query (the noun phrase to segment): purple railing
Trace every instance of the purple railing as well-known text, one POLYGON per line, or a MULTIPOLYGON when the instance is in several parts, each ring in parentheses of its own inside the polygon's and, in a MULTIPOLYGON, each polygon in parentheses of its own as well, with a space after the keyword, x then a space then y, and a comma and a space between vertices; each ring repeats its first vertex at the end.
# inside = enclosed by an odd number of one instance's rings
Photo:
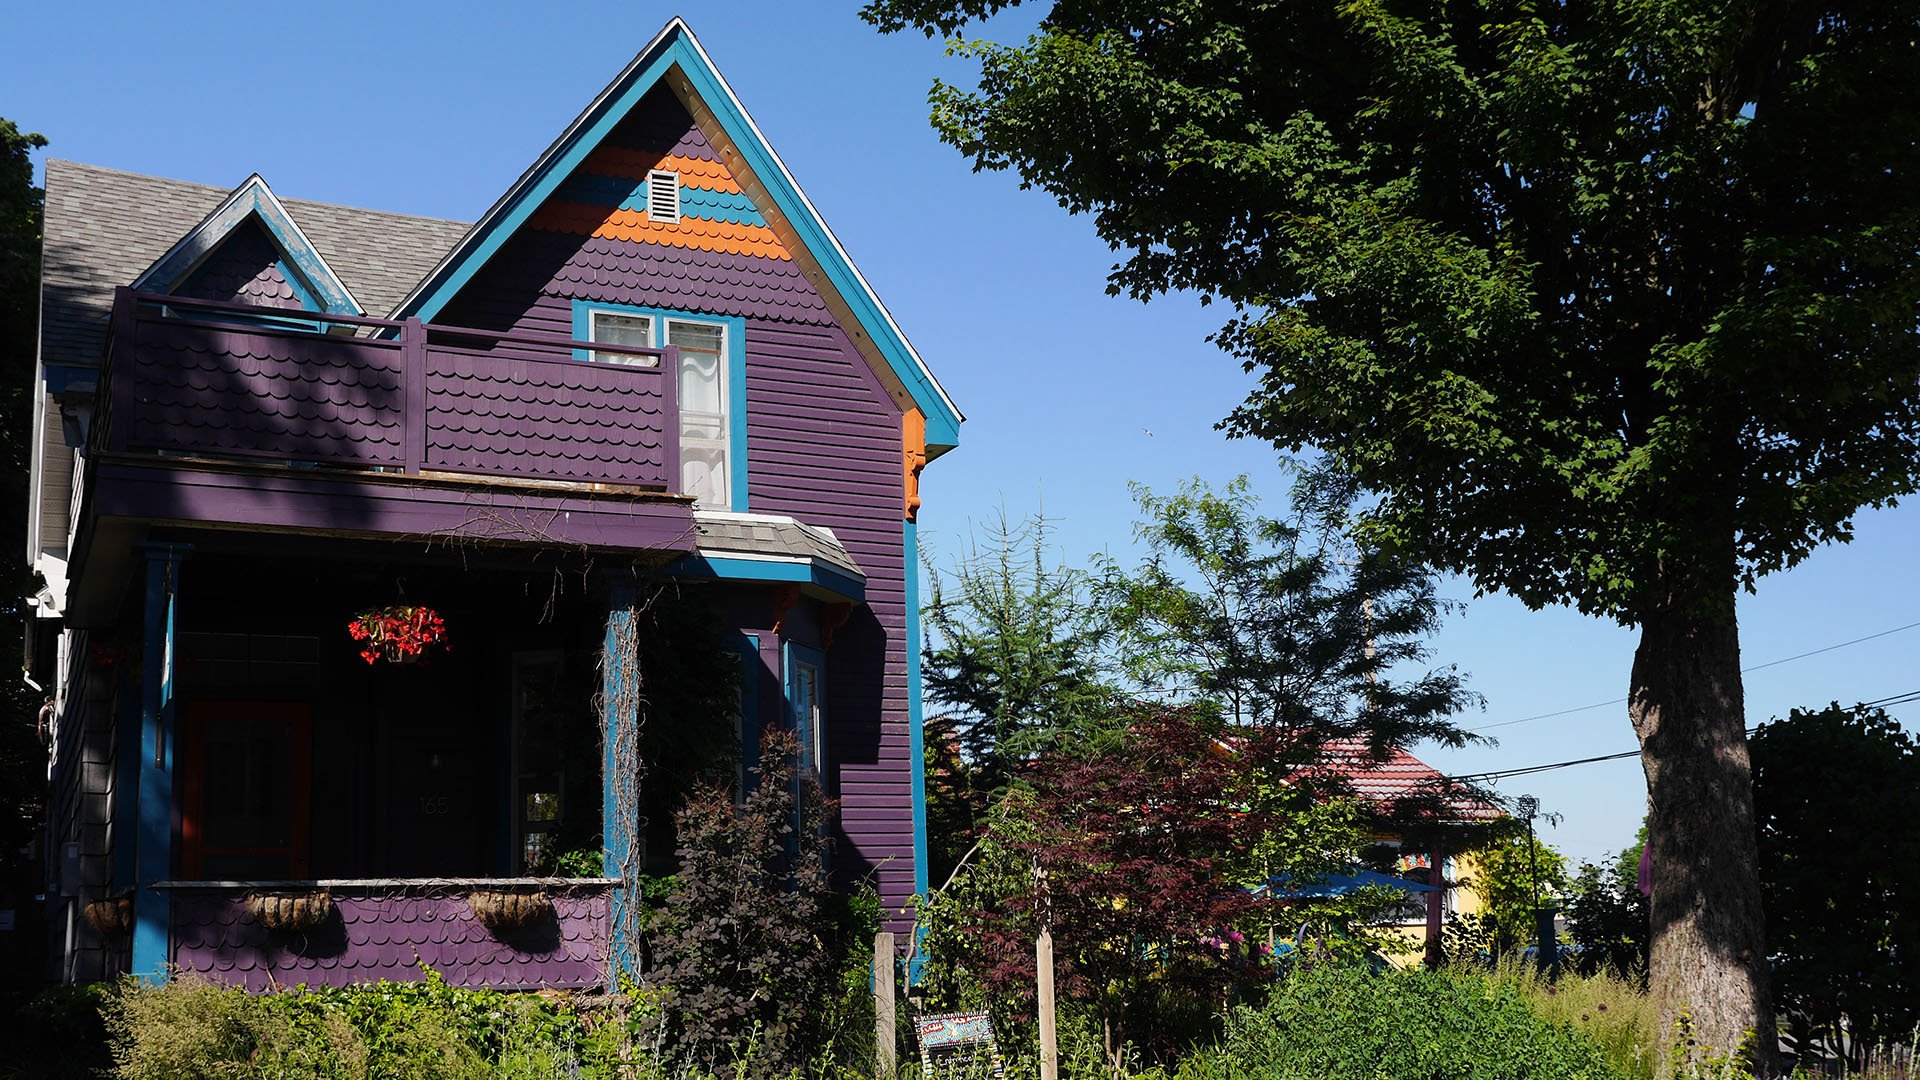
POLYGON ((614 485, 672 491, 678 478, 677 351, 581 342, 559 337, 380 319, 305 313, 121 291, 116 296, 97 436, 103 449, 411 474, 440 473, 614 485), (587 351, 630 362, 580 360, 587 351))

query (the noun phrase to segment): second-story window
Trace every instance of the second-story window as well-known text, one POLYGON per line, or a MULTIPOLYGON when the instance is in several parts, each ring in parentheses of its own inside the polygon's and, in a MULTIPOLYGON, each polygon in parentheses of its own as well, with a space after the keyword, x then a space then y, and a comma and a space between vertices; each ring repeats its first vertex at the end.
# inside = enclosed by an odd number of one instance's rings
MULTIPOLYGON (((590 341, 634 347, 654 347, 651 317, 597 311, 592 313, 590 341)), ((650 356, 601 352, 594 352, 593 359, 598 362, 648 367, 657 366, 658 360, 650 356)))
MULTIPOLYGON (((680 493, 693 496, 699 506, 710 509, 732 509, 733 480, 732 428, 728 326, 699 320, 594 310, 588 318, 589 341, 641 347, 676 346, 679 352, 677 392, 680 418, 680 493)), ((639 366, 655 366, 657 359, 595 351, 591 356, 594 361, 639 366)))
POLYGON ((666 322, 666 344, 679 347, 679 373, 680 451, 683 493, 694 496, 700 506, 722 510, 730 507, 731 481, 729 395, 726 332, 724 326, 670 318, 666 322))

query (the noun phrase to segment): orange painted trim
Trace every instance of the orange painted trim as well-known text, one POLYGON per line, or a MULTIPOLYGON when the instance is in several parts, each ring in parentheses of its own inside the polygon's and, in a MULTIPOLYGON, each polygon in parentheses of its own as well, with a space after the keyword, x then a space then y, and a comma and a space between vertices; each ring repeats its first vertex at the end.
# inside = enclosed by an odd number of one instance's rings
POLYGON ((909 408, 902 417, 903 475, 905 499, 904 515, 907 521, 916 521, 921 502, 919 490, 920 476, 928 460, 926 449, 926 425, 924 415, 916 408, 909 408))
POLYGON ((642 180, 653 170, 671 171, 679 174, 682 186, 742 195, 743 190, 723 163, 669 154, 603 146, 588 157, 580 167, 589 173, 642 180))
POLYGON ((649 219, 644 211, 612 209, 577 203, 553 202, 543 207, 529 222, 529 227, 574 235, 652 243, 678 247, 764 257, 790 261, 791 255, 770 227, 686 217, 674 222, 660 222, 649 219))

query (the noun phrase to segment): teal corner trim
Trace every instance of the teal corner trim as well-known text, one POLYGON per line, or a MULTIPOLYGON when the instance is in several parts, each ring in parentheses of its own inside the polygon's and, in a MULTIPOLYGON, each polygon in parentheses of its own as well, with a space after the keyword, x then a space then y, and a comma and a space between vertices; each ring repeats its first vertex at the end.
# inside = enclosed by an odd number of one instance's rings
MULTIPOLYGON (((603 666, 602 707, 610 711, 604 719, 609 735, 604 739, 602 771, 603 788, 602 837, 604 877, 623 879, 614 889, 610 913, 611 933, 607 979, 609 988, 618 990, 624 980, 638 976, 638 944, 632 936, 633 919, 629 917, 632 906, 641 902, 634 882, 625 880, 624 872, 639 838, 618 828, 621 815, 618 779, 620 731, 636 722, 636 718, 611 712, 623 695, 623 664, 605 662, 603 666)), ((608 621, 603 644, 604 656, 616 656, 620 650, 620 640, 637 619, 633 587, 629 582, 617 581, 610 586, 608 621)))
MULTIPOLYGON (((915 856, 914 871, 914 890, 917 897, 926 897, 930 888, 928 865, 929 855, 923 709, 922 703, 921 624, 919 577, 921 565, 917 546, 917 522, 907 519, 903 524, 903 571, 905 598, 905 634, 910 755, 913 843, 915 856)), ((921 944, 924 930, 916 923, 912 953, 908 963, 908 985, 913 987, 919 980, 925 959, 921 944)))
MULTIPOLYGON (((723 326, 727 348, 728 436, 730 459, 730 505, 722 509, 740 512, 748 511, 749 487, 748 439, 746 381, 746 327, 744 317, 696 312, 622 303, 574 299, 571 308, 572 333, 575 341, 591 341, 591 314, 597 312, 650 317, 652 321, 652 347, 665 348, 665 319, 723 326)), ((575 360, 588 361, 590 349, 574 349, 573 356, 575 360)))
POLYGON ((147 550, 142 654, 136 876, 130 974, 154 985, 166 982, 170 960, 170 897, 152 886, 172 876, 174 823, 173 784, 175 757, 173 682, 174 648, 180 566, 187 549, 183 546, 158 546, 147 550))
POLYGON ((677 68, 712 115, 851 310, 861 330, 872 341, 926 418, 928 443, 942 448, 957 445, 961 419, 919 364, 909 346, 741 108, 684 24, 676 18, 616 79, 486 216, 467 242, 392 317, 416 316, 429 322, 585 160, 610 132, 668 72, 677 68))

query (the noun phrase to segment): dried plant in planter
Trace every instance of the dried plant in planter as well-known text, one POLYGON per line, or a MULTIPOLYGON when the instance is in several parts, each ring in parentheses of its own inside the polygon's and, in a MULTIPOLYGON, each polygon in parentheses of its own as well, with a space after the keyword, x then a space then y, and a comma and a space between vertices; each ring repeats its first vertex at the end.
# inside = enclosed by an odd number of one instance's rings
POLYGON ((308 932, 320 926, 333 916, 335 907, 331 894, 325 891, 301 892, 257 892, 248 894, 246 901, 247 910, 254 920, 271 932, 308 932))
POLYGON ((103 938, 116 938, 129 934, 133 924, 133 899, 131 895, 122 895, 89 902, 82 910, 83 921, 103 938))
POLYGON ((468 902, 475 915, 484 926, 495 933, 526 928, 552 916, 554 910, 550 898, 542 891, 504 891, 478 890, 469 894, 468 902))

